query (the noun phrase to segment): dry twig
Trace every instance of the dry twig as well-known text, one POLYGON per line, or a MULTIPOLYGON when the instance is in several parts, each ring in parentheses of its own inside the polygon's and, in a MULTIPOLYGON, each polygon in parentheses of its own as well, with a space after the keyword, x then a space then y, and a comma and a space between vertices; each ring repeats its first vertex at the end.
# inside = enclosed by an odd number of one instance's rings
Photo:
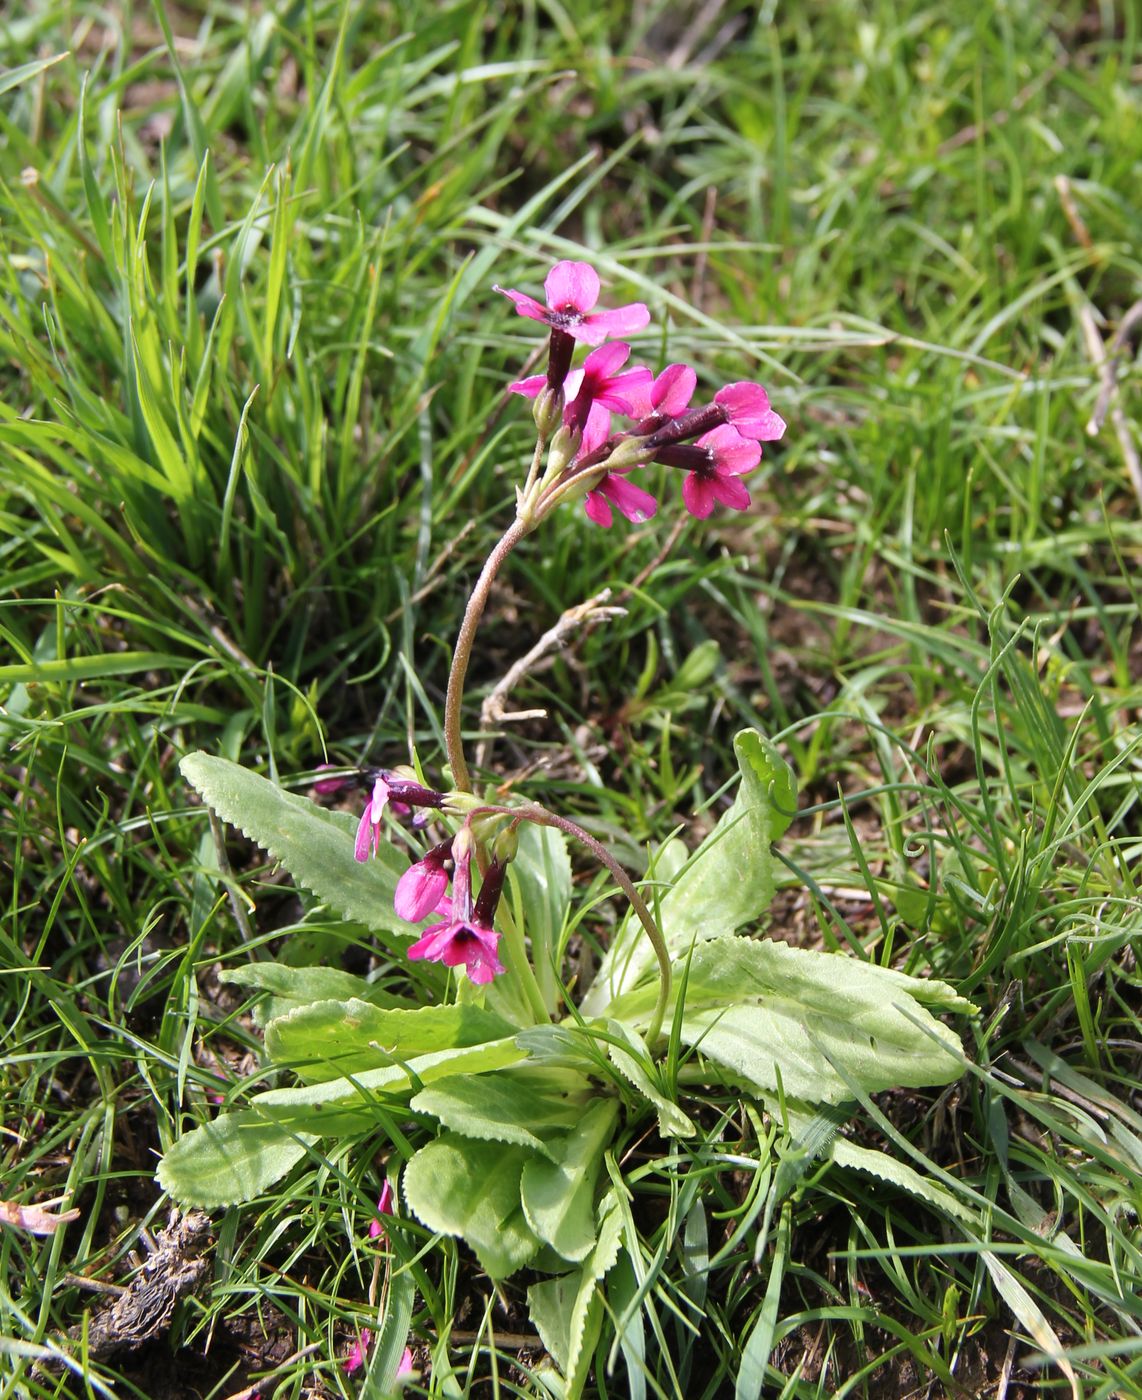
POLYGON ((1101 426, 1100 407, 1103 415, 1108 404, 1111 423, 1119 442, 1133 489, 1140 506, 1142 506, 1142 463, 1123 409, 1115 396, 1117 387, 1113 356, 1108 356, 1089 303, 1082 301, 1078 307, 1078 316, 1087 352, 1102 381, 1102 392, 1094 414, 1086 425, 1087 435, 1096 436, 1101 426))
MULTIPOLYGON (((487 730, 498 723, 546 717, 546 711, 542 709, 507 712, 505 705, 506 697, 526 675, 534 673, 551 653, 562 646, 570 635, 581 630, 586 632, 603 621, 625 614, 625 608, 606 605, 611 595, 611 589, 605 589, 586 601, 564 611, 554 625, 545 632, 531 648, 510 667, 484 699, 481 708, 481 728, 487 730)), ((480 744, 476 754, 476 767, 484 767, 495 736, 489 734, 480 744)))

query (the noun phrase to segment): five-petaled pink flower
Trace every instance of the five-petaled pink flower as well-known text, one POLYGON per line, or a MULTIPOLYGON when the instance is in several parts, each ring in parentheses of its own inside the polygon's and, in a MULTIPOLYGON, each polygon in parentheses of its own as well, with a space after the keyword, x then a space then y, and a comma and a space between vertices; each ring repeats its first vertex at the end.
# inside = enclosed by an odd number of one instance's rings
POLYGON ((382 1217, 393 1213, 394 1205, 394 1193, 390 1182, 386 1179, 377 1203, 377 1214, 370 1223, 368 1232, 369 1238, 374 1240, 385 1236, 385 1228, 382 1217))
POLYGON ((645 304, 634 303, 612 310, 594 311, 600 292, 599 276, 589 264, 573 261, 561 261, 554 266, 545 280, 546 307, 527 294, 497 286, 493 288, 512 300, 519 314, 544 323, 587 345, 600 345, 607 337, 627 335, 645 327, 649 321, 649 311, 645 304))
POLYGON ((449 876, 445 866, 451 855, 451 841, 445 841, 430 849, 422 859, 411 865, 398 880, 394 898, 394 908, 399 917, 416 924, 436 911, 448 887, 449 876))
POLYGON ((746 380, 725 385, 715 396, 715 403, 724 410, 727 423, 736 429, 741 436, 758 442, 777 441, 783 436, 786 426, 784 420, 771 408, 766 391, 758 384, 746 380))
POLYGON ((381 840, 381 828, 383 813, 390 797, 390 787, 383 776, 377 775, 371 796, 367 803, 359 824, 355 842, 354 853, 355 859, 359 862, 366 862, 370 855, 378 851, 381 840))
POLYGON ((620 341, 597 348, 589 353, 582 366, 582 378, 574 398, 568 402, 564 415, 564 425, 571 431, 583 431, 593 407, 600 406, 610 411, 628 415, 633 414, 632 397, 648 392, 652 382, 651 371, 639 365, 629 370, 622 370, 631 353, 630 346, 620 341))
POLYGON ((694 517, 705 518, 710 515, 716 501, 736 510, 746 509, 750 503, 750 495, 738 476, 756 467, 761 457, 761 448, 758 443, 742 437, 732 426, 722 425, 703 435, 693 447, 681 447, 673 450, 679 455, 686 453, 686 459, 677 463, 692 467, 683 484, 683 497, 688 510, 694 517), (696 451, 704 456, 692 456, 696 451))
POLYGON ((610 528, 613 522, 612 504, 629 520, 635 523, 643 523, 653 517, 657 510, 657 501, 651 494, 634 485, 622 474, 615 472, 607 472, 595 488, 585 496, 584 509, 589 519, 604 528, 610 528))
POLYGON ((505 970, 497 956, 499 933, 489 927, 482 925, 471 915, 467 918, 452 918, 427 930, 424 936, 409 948, 408 957, 412 960, 438 961, 449 967, 465 966, 470 981, 476 984, 487 984, 505 970))

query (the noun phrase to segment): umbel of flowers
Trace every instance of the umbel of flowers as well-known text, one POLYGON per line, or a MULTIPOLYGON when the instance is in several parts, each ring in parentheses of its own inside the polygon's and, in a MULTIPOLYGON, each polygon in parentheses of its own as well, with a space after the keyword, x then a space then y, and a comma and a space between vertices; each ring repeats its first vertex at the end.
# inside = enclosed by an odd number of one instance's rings
POLYGON ((512 383, 511 390, 532 400, 537 439, 526 479, 517 490, 517 517, 490 554, 468 602, 455 647, 445 706, 445 735, 452 785, 446 792, 425 787, 412 772, 381 771, 369 773, 370 791, 357 833, 355 856, 363 862, 378 848, 384 814, 418 813, 413 824, 422 825, 432 809, 460 819, 459 830, 413 863, 400 880, 395 895, 396 912, 411 923, 433 920, 407 954, 465 970, 472 983, 485 984, 510 969, 531 978, 524 951, 502 962, 496 911, 521 820, 557 827, 587 845, 611 870, 656 949, 661 975, 658 1024, 669 990, 670 960, 653 918, 625 873, 604 848, 574 823, 534 804, 485 804, 473 795, 461 737, 463 687, 474 638, 495 576, 514 547, 564 502, 581 499, 589 520, 610 529, 616 510, 631 522, 645 522, 657 514, 658 500, 633 478, 655 463, 682 469, 682 502, 693 517, 708 518, 717 503, 741 511, 751 503, 742 477, 760 463, 763 443, 780 439, 786 428, 760 384, 736 381, 719 388, 710 401, 692 407, 699 376, 688 364, 670 364, 656 376, 647 367, 629 364, 632 346, 617 338, 645 328, 650 314, 643 303, 599 310, 600 282, 587 263, 562 260, 545 278, 545 303, 517 290, 496 288, 512 301, 518 313, 549 328, 547 372, 512 383), (579 345, 592 347, 578 367, 573 363, 579 345), (473 862, 481 875, 478 892, 473 893, 473 862))

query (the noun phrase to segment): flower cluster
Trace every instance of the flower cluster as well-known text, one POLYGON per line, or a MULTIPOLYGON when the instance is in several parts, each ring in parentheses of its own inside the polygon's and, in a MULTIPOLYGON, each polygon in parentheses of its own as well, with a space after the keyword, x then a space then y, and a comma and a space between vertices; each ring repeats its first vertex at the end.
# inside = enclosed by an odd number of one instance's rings
MULTIPOLYGON (((473 897, 471 868, 474 840, 466 823, 455 836, 440 842, 408 867, 397 883, 394 898, 395 913, 412 924, 434 915, 438 920, 407 950, 410 960, 438 961, 449 967, 464 967, 472 983, 485 984, 504 971, 498 956, 499 934, 492 925, 506 875, 506 860, 494 858, 486 870, 477 896, 473 897)), ((391 770, 375 770, 364 774, 371 783, 370 794, 359 822, 354 850, 356 860, 363 863, 380 850, 384 813, 404 814, 413 809, 441 809, 449 795, 423 786, 413 778, 391 770)), ((331 792, 333 779, 320 779, 317 786, 331 792)))
POLYGON ((613 523, 613 508, 633 522, 644 522, 657 512, 656 498, 629 480, 630 472, 654 462, 685 469, 682 491, 685 507, 694 517, 707 518, 717 503, 742 511, 751 501, 741 477, 759 464, 763 443, 780 440, 786 428, 761 385, 746 381, 724 385, 709 404, 691 408, 698 377, 693 367, 671 363, 656 378, 645 366, 626 367, 632 347, 620 341, 604 344, 609 337, 624 335, 647 326, 650 312, 642 302, 610 310, 595 310, 601 290, 597 273, 586 263, 567 261, 556 264, 545 281, 546 305, 517 290, 495 288, 511 299, 520 314, 550 327, 547 373, 515 381, 510 390, 535 400, 536 423, 562 455, 571 453, 556 484, 564 486, 579 478, 588 486, 583 507, 591 520, 607 529, 613 523), (576 342, 594 346, 580 367, 571 368, 576 342), (613 414, 631 419, 631 428, 613 434, 613 414))

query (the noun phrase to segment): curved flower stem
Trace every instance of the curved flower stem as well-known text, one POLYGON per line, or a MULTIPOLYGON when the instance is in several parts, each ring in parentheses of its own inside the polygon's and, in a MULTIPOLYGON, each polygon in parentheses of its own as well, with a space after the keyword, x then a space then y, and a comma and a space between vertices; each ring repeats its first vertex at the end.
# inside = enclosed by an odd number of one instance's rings
POLYGON ((647 1031, 647 1042, 651 1045, 660 1033, 670 995, 672 976, 669 953, 664 939, 646 904, 628 875, 615 858, 595 837, 572 821, 535 804, 529 804, 523 807, 511 809, 514 814, 540 825, 555 827, 587 847, 591 852, 610 872, 624 893, 652 944, 659 965, 660 983, 657 1000, 647 1031))
POLYGON ((444 732, 448 762, 451 769, 454 789, 466 792, 472 791, 470 777, 463 751, 462 730, 462 709, 464 685, 474 639, 492 586, 500 568, 516 544, 534 528, 534 521, 520 516, 514 521, 490 553, 469 598, 455 644, 448 682, 445 705, 444 732))

